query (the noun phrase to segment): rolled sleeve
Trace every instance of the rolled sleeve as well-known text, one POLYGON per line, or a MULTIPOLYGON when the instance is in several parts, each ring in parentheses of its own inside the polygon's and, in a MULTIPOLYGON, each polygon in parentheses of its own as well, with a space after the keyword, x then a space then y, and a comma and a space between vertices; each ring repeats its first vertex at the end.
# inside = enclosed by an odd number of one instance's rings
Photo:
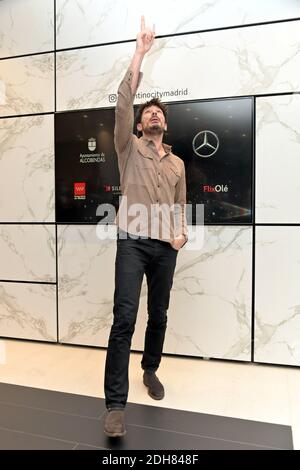
MULTIPOLYGON (((115 111, 115 118, 114 141, 115 147, 118 155, 119 167, 120 171, 121 171, 129 155, 129 149, 133 134, 134 114, 133 106, 135 95, 132 91, 131 84, 133 73, 131 69, 128 69, 118 88, 118 96, 115 111)), ((140 84, 143 74, 142 72, 139 72, 138 85, 140 84)))

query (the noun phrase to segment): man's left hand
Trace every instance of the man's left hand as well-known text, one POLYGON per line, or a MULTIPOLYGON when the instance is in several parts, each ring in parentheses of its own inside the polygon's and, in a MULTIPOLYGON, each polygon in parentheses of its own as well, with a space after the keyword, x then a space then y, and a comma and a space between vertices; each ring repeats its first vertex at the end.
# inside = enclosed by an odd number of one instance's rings
POLYGON ((179 235, 181 236, 176 237, 170 242, 172 247, 177 250, 179 250, 183 245, 186 241, 186 239, 184 235, 179 235))

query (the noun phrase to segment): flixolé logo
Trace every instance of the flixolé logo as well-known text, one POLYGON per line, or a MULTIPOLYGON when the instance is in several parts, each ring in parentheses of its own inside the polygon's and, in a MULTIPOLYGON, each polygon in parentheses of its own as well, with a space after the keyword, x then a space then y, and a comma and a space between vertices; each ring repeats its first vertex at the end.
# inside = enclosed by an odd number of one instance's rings
POLYGON ((74 199, 78 199, 82 200, 86 199, 86 183, 84 182, 74 182, 74 199))

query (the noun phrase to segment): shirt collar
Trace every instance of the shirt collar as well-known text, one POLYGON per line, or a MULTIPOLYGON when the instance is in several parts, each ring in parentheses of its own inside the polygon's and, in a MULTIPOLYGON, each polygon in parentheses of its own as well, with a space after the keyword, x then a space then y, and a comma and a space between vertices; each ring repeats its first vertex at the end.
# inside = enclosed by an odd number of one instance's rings
MULTIPOLYGON (((165 153, 170 153, 172 148, 172 146, 165 143, 162 143, 162 145, 164 149, 167 152, 165 153)), ((141 136, 140 139, 144 142, 145 142, 146 145, 149 145, 150 141, 151 142, 155 143, 154 142, 152 139, 148 139, 147 137, 141 136)))

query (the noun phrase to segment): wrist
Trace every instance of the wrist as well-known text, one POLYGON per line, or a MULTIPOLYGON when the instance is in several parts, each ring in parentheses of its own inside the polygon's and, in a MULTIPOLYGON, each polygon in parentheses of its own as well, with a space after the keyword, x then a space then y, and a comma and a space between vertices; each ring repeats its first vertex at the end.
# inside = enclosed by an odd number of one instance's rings
POLYGON ((185 233, 181 235, 184 237, 184 241, 182 246, 183 246, 187 243, 188 239, 187 233, 186 235, 185 233))
POLYGON ((138 46, 137 46, 134 54, 137 58, 142 59, 144 58, 145 54, 145 52, 138 49, 138 46))

